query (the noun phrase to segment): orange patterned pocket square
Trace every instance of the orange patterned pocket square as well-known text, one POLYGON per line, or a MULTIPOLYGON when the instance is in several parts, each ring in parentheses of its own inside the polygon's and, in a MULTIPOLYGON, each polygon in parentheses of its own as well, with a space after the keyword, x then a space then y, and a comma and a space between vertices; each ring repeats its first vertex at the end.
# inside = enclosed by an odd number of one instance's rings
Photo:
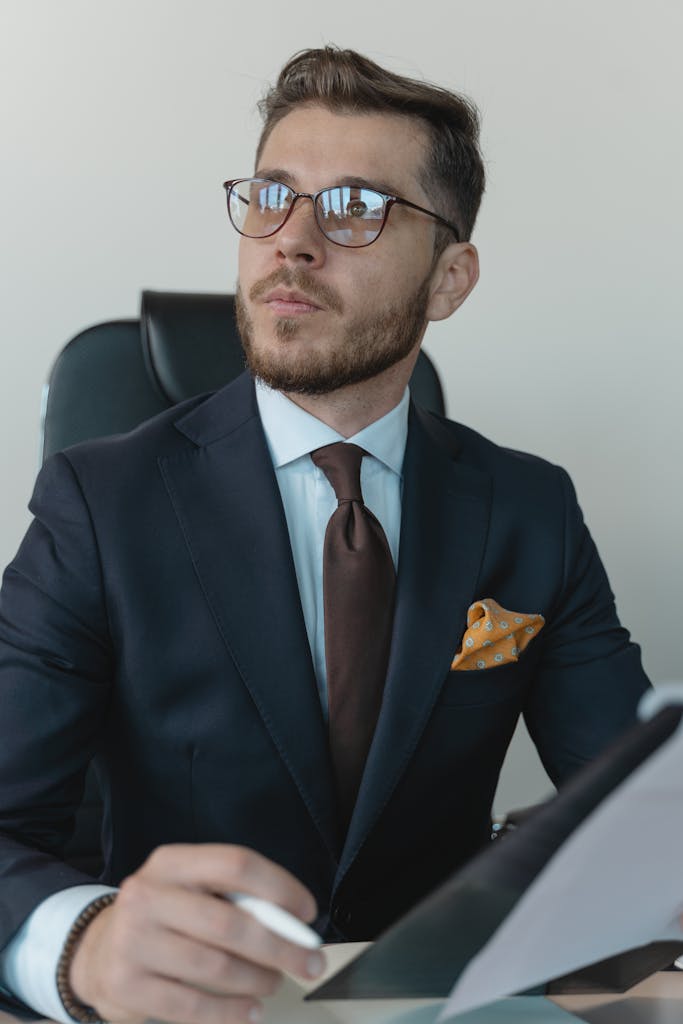
POLYGON ((519 655, 544 626, 545 620, 541 614, 529 614, 507 611, 491 598, 484 598, 469 606, 467 618, 467 627, 460 649, 452 661, 451 670, 467 671, 490 668, 517 661, 519 655))

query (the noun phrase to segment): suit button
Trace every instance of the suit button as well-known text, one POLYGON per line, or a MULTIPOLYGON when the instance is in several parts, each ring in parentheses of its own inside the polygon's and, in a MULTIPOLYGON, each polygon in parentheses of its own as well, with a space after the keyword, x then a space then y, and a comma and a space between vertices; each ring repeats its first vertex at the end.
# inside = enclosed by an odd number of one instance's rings
POLYGON ((343 929, 347 928, 350 926, 352 919, 352 914, 350 908, 338 904, 333 909, 332 917, 334 924, 343 929))

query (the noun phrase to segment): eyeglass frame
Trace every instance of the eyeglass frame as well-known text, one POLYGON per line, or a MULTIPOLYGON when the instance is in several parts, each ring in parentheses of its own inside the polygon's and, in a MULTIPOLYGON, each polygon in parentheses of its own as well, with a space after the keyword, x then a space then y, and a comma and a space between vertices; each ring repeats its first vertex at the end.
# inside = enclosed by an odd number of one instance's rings
POLYGON ((372 186, 351 184, 327 186, 312 194, 297 192, 288 185, 278 180, 255 177, 244 177, 225 181, 222 186, 226 191, 226 198, 230 222, 237 232, 244 237, 253 238, 270 238, 282 229, 294 210, 296 201, 300 198, 309 198, 312 202, 316 224, 323 236, 330 242, 343 248, 351 248, 356 249, 368 247, 376 242, 384 230, 390 210, 395 205, 402 205, 430 216, 454 232, 457 243, 461 242, 459 227, 432 211, 394 194, 388 194, 372 186), (339 187, 367 189, 374 192, 382 198, 384 204, 383 219, 376 236, 368 242, 358 245, 348 245, 330 238, 321 225, 318 216, 317 201, 321 195, 339 187), (233 187, 243 182, 261 182, 279 185, 293 194, 290 206, 282 222, 275 230, 263 235, 250 235, 237 228, 232 218, 230 210, 230 197, 233 187))

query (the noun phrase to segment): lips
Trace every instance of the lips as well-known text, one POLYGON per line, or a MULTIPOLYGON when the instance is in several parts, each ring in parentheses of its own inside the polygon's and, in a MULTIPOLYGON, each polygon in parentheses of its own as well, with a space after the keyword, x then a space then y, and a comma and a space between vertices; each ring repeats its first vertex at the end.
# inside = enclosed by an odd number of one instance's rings
POLYGON ((284 288, 277 288, 266 294, 263 301, 272 311, 281 315, 293 315, 309 313, 320 311, 322 307, 303 292, 284 288))

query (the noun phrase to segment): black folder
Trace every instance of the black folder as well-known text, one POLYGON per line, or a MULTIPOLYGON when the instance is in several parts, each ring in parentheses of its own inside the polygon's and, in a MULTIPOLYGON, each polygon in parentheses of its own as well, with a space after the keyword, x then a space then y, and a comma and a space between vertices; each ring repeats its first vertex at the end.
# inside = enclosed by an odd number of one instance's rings
MULTIPOLYGON (((479 952, 569 835, 637 768, 674 734, 683 716, 683 705, 666 706, 649 720, 635 725, 594 761, 582 768, 559 793, 503 840, 492 843, 384 933, 356 959, 308 995, 307 999, 446 998, 469 961, 479 952)), ((612 957, 561 978, 549 979, 543 991, 549 994, 626 990, 652 973, 670 965, 683 951, 683 942, 659 942, 612 957)), ((628 837, 628 822, 624 823, 624 835, 614 837, 615 848, 628 837)))

